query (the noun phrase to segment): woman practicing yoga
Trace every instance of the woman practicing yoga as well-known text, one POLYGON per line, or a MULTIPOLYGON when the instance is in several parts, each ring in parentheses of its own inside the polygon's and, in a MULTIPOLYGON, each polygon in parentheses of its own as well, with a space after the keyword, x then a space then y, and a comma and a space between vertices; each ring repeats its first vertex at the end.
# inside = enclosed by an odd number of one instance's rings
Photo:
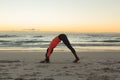
POLYGON ((72 62, 77 63, 79 61, 79 57, 77 56, 76 52, 72 46, 71 45, 66 35, 65 34, 61 34, 57 36, 50 42, 52 43, 50 43, 45 56, 45 60, 44 60, 39 63, 49 63, 51 61, 49 59, 51 54, 52 54, 54 48, 62 41, 63 41, 63 42, 71 51, 75 57, 75 60, 72 62))

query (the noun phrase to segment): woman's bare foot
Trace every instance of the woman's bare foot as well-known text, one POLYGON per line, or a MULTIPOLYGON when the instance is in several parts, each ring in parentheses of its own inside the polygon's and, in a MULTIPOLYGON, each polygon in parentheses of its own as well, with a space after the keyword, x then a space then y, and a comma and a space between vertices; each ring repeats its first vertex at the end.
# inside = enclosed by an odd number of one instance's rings
POLYGON ((77 63, 80 59, 78 58, 74 60, 73 63, 77 63))
POLYGON ((49 63, 51 62, 47 59, 44 60, 39 62, 42 63, 49 63))

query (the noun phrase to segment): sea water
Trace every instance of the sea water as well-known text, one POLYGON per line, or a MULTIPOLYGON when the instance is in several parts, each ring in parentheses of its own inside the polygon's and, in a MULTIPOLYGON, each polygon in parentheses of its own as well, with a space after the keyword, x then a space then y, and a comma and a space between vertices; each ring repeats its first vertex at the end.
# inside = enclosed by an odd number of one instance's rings
MULTIPOLYGON (((46 50, 51 40, 56 36, 62 33, 60 32, 0 32, 0 50, 37 50, 35 51, 39 50, 42 51, 46 50)), ((63 33, 66 34, 71 44, 77 51, 94 50, 116 50, 120 51, 120 33, 74 33, 68 32, 70 33, 66 32, 68 33, 63 33)), ((55 48, 56 50, 57 51, 67 51, 69 50, 62 42, 55 48)))

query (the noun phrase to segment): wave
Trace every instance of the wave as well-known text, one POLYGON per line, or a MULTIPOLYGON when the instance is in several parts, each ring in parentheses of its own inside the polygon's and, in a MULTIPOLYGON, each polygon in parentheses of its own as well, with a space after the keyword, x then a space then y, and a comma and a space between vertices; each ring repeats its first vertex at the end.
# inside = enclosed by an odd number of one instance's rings
POLYGON ((0 40, 0 47, 38 47, 47 46, 49 42, 50 41, 37 41, 33 40, 23 41, 8 41, 0 40))
POLYGON ((51 41, 45 41, 33 40, 29 40, 17 41, 5 40, 0 40, 0 44, 7 45, 19 45, 17 46, 21 45, 34 44, 40 44, 49 43, 51 41))
POLYGON ((85 43, 87 44, 71 44, 74 46, 80 46, 84 47, 89 46, 120 46, 120 44, 91 44, 87 43, 89 44, 85 43))
POLYGON ((120 40, 100 40, 102 41, 98 40, 94 40, 90 41, 85 41, 88 42, 120 42, 120 40))
POLYGON ((40 41, 32 40, 29 40, 25 41, 17 41, 14 43, 39 43, 50 42, 48 41, 40 41))
POLYGON ((10 42, 12 41, 0 40, 0 42, 4 43, 5 42, 10 42))
POLYGON ((120 40, 105 40, 102 42, 120 42, 120 40))
POLYGON ((29 40, 31 41, 15 41, 15 43, 39 43, 39 41, 35 41, 29 40))
POLYGON ((13 37, 17 37, 17 35, 0 35, 1 38, 13 37))
MULTIPOLYGON (((17 36, 19 35, 0 35, 0 38, 7 38, 18 37, 25 38, 23 37, 28 37, 29 35, 23 35, 25 36, 21 35, 17 36)), ((31 36, 30 34, 30 36, 34 38, 34 37, 36 38, 39 37, 37 38, 41 37, 45 37, 40 35, 36 36, 31 36)))
POLYGON ((32 36, 35 37, 45 37, 40 35, 38 36, 32 36))

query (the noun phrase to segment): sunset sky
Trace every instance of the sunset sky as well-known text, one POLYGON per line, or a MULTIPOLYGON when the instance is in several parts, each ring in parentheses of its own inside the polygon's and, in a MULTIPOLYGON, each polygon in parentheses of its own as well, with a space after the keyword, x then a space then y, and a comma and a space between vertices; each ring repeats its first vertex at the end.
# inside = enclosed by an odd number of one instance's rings
POLYGON ((58 31, 77 32, 120 32, 120 0, 0 0, 0 31, 51 31, 58 31))

